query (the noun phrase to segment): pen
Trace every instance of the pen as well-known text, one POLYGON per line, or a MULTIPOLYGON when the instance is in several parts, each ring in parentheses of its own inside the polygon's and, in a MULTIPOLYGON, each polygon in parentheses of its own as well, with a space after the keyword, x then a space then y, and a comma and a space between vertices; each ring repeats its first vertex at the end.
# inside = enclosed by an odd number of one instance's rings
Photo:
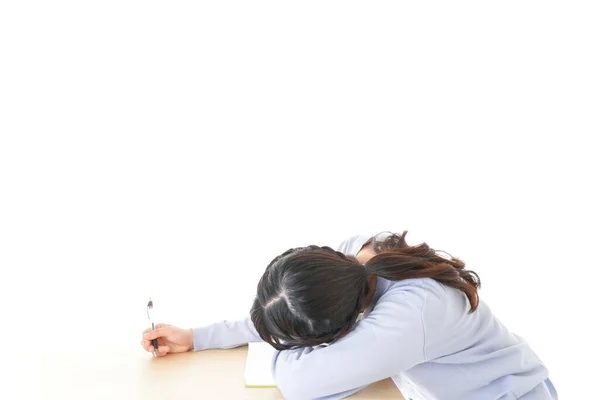
MULTIPOLYGON (((147 306, 147 313, 151 326, 151 330, 155 330, 155 325, 152 318, 151 317, 151 313, 153 309, 153 302, 150 296, 147 306)), ((154 349, 153 355, 156 357, 158 356, 158 343, 157 339, 153 339, 152 342, 154 349)))

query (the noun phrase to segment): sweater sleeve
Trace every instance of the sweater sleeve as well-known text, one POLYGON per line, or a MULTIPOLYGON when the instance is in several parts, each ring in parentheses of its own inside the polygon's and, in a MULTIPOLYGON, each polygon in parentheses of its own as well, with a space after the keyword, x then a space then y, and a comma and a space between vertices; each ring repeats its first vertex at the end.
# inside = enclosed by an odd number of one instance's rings
POLYGON ((192 329, 193 333, 194 351, 213 349, 227 349, 241 346, 251 342, 258 342, 262 341, 249 316, 241 320, 233 321, 223 321, 211 324, 205 327, 200 327, 192 329))
POLYGON ((311 347, 274 352, 272 370, 275 381, 285 398, 291 400, 301 400, 310 399, 331 400, 344 398, 367 385, 405 371, 424 361, 424 334, 422 311, 425 293, 414 288, 392 290, 383 295, 371 313, 364 319, 346 336, 327 346, 311 347))

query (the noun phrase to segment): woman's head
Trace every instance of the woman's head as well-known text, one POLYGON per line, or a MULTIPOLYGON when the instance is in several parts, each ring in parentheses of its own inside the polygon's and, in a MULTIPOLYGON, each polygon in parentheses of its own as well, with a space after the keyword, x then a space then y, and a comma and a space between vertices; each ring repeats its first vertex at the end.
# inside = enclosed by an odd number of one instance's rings
POLYGON ((464 291, 471 305, 471 312, 477 308, 479 279, 475 273, 464 269, 464 263, 456 258, 445 259, 424 243, 417 246, 406 245, 405 232, 401 235, 392 234, 379 242, 374 236, 367 243, 376 255, 362 265, 354 257, 345 255, 328 247, 309 246, 291 249, 276 257, 267 267, 258 285, 256 298, 251 311, 251 319, 262 339, 277 349, 286 349, 317 345, 330 342, 342 336, 352 329, 358 317, 370 300, 374 289, 373 278, 380 277, 392 280, 399 280, 415 278, 433 278, 441 283, 464 291))
POLYGON ((251 313, 252 320, 263 340, 280 349, 316 345, 329 342, 347 332, 353 325, 362 309, 363 303, 369 289, 367 275, 363 266, 354 259, 330 248, 312 246, 291 249, 276 257, 269 265, 259 283, 257 294, 251 313))

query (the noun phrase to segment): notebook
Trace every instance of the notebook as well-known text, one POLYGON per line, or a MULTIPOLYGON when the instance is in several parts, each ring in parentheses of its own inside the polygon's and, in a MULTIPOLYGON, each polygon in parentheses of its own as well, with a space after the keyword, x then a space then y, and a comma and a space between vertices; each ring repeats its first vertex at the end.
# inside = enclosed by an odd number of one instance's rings
POLYGON ((261 388, 276 387, 275 383, 272 376, 272 362, 275 351, 273 347, 266 343, 262 342, 248 343, 248 353, 246 362, 245 377, 245 387, 252 388, 261 388))

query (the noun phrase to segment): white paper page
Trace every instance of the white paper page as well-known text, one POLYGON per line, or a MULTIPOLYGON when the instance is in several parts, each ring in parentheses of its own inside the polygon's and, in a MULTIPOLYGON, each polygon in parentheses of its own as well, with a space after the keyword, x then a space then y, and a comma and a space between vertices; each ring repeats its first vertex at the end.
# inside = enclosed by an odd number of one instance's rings
POLYGON ((271 346, 263 342, 256 343, 249 343, 245 374, 245 387, 276 387, 275 383, 273 379, 271 370, 272 366, 272 360, 274 355, 275 349, 271 346))

